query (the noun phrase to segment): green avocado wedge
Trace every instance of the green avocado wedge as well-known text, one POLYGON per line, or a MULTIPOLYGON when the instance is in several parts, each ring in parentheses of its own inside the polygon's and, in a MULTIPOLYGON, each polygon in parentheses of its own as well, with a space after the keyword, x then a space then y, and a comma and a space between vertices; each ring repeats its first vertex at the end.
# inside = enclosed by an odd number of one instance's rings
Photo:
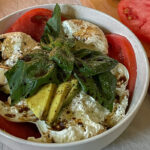
POLYGON ((73 79, 71 81, 71 89, 66 98, 64 102, 63 107, 68 106, 76 95, 78 94, 80 90, 80 87, 78 81, 79 80, 73 79))

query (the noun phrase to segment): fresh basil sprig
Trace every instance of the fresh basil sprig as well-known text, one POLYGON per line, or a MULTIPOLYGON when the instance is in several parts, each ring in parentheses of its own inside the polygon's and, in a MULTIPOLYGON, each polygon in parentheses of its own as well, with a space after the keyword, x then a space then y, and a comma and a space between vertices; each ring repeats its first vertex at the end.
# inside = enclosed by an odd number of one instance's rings
POLYGON ((18 60, 16 65, 13 67, 8 71, 5 74, 6 77, 10 88, 10 93, 12 105, 13 105, 20 101, 21 99, 29 97, 33 95, 45 84, 50 83, 50 82, 59 84, 59 79, 58 81, 57 75, 56 64, 52 61, 50 61, 48 55, 43 53, 33 53, 35 54, 26 55, 22 60, 18 60))
MULTIPOLYGON (((93 50, 84 49, 84 50, 82 54, 79 50, 79 52, 81 56, 80 57, 82 56, 82 59, 77 57, 76 58, 76 66, 78 70, 82 75, 91 77, 96 75, 99 74, 109 71, 115 67, 118 62, 115 60, 99 52, 94 52, 93 51, 93 50), (85 53, 84 51, 86 51, 86 53, 85 53), (85 55, 87 53, 86 57, 85 55), (92 51, 93 53, 92 55, 92 51), (84 58, 83 56, 84 54, 84 58)), ((77 52, 75 56, 79 54, 77 52)))
POLYGON ((83 91, 97 100, 101 104, 105 107, 112 111, 113 103, 115 99, 116 82, 116 76, 112 75, 111 70, 117 65, 117 61, 105 55, 100 52, 92 50, 86 48, 76 49, 76 40, 66 38, 62 30, 61 21, 61 13, 60 8, 58 4, 56 4, 53 14, 52 18, 47 21, 43 35, 41 39, 41 47, 44 49, 39 52, 35 52, 31 54, 26 55, 20 60, 18 60, 17 64, 5 73, 10 89, 10 95, 12 100, 12 104, 15 104, 21 100, 21 99, 29 97, 33 95, 45 84, 50 83, 54 83, 59 84, 63 82, 68 80, 73 77, 77 79, 81 87, 82 91, 83 91))
POLYGON ((44 36, 48 34, 56 38, 57 37, 59 36, 61 29, 61 12, 60 8, 58 4, 56 4, 56 5, 53 12, 52 16, 47 22, 44 30, 43 39, 44 37, 44 36))
POLYGON ((82 49, 74 52, 75 62, 75 69, 76 73, 74 75, 75 77, 79 82, 83 91, 94 98, 101 104, 105 107, 112 111, 113 107, 113 103, 115 99, 116 91, 116 77, 109 71, 112 69, 116 66, 118 62, 115 60, 105 55, 104 55, 100 52, 95 51, 86 49, 82 49))

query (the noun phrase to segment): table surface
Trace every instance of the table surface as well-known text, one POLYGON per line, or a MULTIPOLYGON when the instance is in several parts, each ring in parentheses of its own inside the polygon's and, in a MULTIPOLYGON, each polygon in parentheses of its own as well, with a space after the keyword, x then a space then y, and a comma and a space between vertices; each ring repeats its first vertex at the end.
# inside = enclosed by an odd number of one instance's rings
MULTIPOLYGON (((140 149, 146 150, 150 150, 150 118, 148 114, 150 114, 150 91, 149 91, 142 106, 140 110, 131 124, 123 134, 115 141, 104 149, 105 150, 142 150, 140 149)), ((1 12, 0 14, 0 18, 17 10, 25 8, 30 6, 43 4, 50 3, 66 3, 81 4, 79 0, 0 0, 0 8, 1 12)), ((94 7, 92 8, 98 9, 116 18, 117 19, 119 19, 116 12, 117 5, 119 1, 117 0, 81 0, 83 4, 89 7, 94 7), (98 1, 102 5, 96 5, 98 1)), ((147 44, 143 42, 143 44, 146 50, 148 56, 150 57, 150 44, 147 44)), ((7 145, 4 145, 0 143, 0 150, 13 150, 9 148, 8 149, 7 145)))

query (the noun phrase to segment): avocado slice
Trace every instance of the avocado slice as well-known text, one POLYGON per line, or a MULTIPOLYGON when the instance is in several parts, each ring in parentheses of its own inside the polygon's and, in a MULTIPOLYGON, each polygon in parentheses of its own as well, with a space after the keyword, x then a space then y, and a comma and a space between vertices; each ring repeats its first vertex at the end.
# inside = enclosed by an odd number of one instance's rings
POLYGON ((44 119, 47 115, 49 110, 50 104, 52 100, 56 90, 56 85, 51 83, 46 85, 45 85, 34 95, 33 96, 26 99, 28 107, 30 108, 37 118, 42 119, 44 119))
POLYGON ((80 90, 78 82, 78 80, 74 79, 72 79, 71 82, 71 87, 72 87, 65 100, 63 106, 64 107, 70 104, 72 100, 77 94, 80 90))
POLYGON ((56 119, 62 107, 66 97, 71 89, 71 82, 69 81, 67 82, 65 82, 59 85, 57 89, 53 100, 50 107, 47 119, 47 123, 49 124, 53 123, 56 119))

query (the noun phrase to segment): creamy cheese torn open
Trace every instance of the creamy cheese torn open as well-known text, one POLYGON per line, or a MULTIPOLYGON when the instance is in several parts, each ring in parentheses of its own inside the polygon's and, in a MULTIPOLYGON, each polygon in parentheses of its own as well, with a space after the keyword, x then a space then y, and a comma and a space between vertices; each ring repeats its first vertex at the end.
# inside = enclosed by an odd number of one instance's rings
POLYGON ((17 60, 24 55, 25 55, 30 52, 36 47, 38 46, 38 43, 34 40, 28 35, 24 33, 20 32, 11 32, 13 33, 8 33, 0 35, 0 39, 4 42, 1 43, 0 41, 0 49, 2 53, 2 57, 5 62, 4 63, 5 65, 10 67, 14 66, 15 63, 16 65, 17 60))
POLYGON ((88 45, 88 47, 90 46, 95 50, 101 51, 104 54, 108 54, 108 45, 107 40, 102 30, 97 26, 89 22, 83 20, 75 19, 71 19, 69 20, 63 21, 62 25, 65 33, 68 37, 69 38, 74 38, 88 45))

